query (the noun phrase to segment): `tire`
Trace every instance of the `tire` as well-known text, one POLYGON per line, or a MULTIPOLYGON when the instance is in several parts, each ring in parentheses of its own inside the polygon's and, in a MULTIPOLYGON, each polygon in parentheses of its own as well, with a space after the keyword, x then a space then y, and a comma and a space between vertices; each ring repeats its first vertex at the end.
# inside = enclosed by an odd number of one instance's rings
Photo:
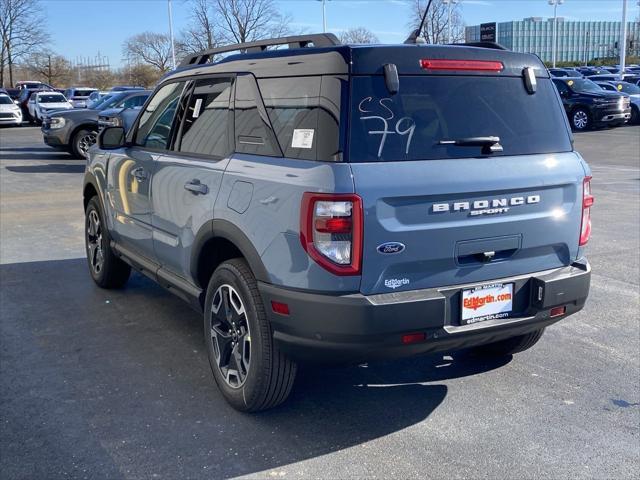
POLYGON ((582 107, 579 107, 572 112, 570 120, 571 125, 574 130, 580 131, 584 131, 589 130, 592 126, 592 121, 591 116, 588 110, 582 107))
POLYGON ((543 328, 524 335, 511 337, 504 340, 480 346, 475 348, 475 352, 483 356, 499 357, 506 356, 522 352, 530 348, 538 342, 544 333, 544 328, 543 328))
POLYGON ((90 129, 79 129, 73 136, 71 140, 71 146, 72 154, 77 158, 83 159, 87 159, 88 155, 87 151, 89 147, 95 143, 97 136, 97 131, 90 129))
POLYGON ((110 238, 100 203, 96 195, 89 200, 85 213, 85 246, 89 270, 94 281, 99 287, 107 289, 120 288, 125 285, 130 275, 131 270, 130 266, 117 257, 113 252, 110 246, 110 238))
POLYGON ((631 113, 631 117, 628 123, 633 125, 638 124, 640 123, 640 107, 635 106, 637 105, 632 105, 631 113))
POLYGON ((209 360, 214 379, 227 402, 238 411, 255 412, 275 407, 286 400, 292 388, 297 370, 297 364, 283 354, 274 343, 270 323, 267 318, 254 275, 244 260, 237 258, 222 263, 212 275, 207 290, 204 318, 204 331, 209 360))

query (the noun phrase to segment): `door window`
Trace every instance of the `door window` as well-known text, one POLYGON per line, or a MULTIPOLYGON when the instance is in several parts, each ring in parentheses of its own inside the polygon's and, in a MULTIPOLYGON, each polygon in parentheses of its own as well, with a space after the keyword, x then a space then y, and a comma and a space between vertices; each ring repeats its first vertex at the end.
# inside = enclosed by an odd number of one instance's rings
POLYGON ((181 138, 177 150, 181 152, 206 155, 217 157, 224 157, 230 153, 229 128, 231 115, 229 107, 231 93, 232 79, 217 77, 197 81, 187 106, 181 133, 181 138))
POLYGON ((179 99, 186 82, 169 83, 162 87, 154 94, 146 108, 141 114, 135 138, 135 144, 152 149, 165 149, 169 148, 174 117, 179 99))
POLYGON ((147 96, 145 95, 136 95, 138 96, 133 96, 128 98, 122 103, 122 107, 125 108, 132 108, 139 107, 143 105, 147 98, 147 96))

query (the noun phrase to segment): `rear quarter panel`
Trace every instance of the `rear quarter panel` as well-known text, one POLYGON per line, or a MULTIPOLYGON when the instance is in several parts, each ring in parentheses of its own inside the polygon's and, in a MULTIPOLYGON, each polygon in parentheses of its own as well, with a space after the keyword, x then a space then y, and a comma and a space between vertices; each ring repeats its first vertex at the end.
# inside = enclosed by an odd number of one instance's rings
POLYGON ((360 276, 336 276, 323 269, 310 258, 302 247, 300 240, 300 210, 302 194, 308 192, 353 193, 353 183, 349 166, 345 164, 265 157, 241 154, 234 154, 224 175, 214 214, 214 218, 226 220, 239 227, 249 239, 259 254, 269 276, 269 282, 279 286, 329 292, 356 292, 359 288, 360 276))

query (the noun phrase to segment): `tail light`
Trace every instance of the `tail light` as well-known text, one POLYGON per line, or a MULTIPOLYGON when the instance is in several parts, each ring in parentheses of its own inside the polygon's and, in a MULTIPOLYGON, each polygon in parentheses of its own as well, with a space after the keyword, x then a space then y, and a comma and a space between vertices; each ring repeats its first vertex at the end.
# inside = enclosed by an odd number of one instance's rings
POLYGON ((590 182, 592 178, 591 176, 586 176, 583 181, 582 215, 579 245, 581 246, 586 245, 591 235, 591 222, 590 211, 591 207, 594 203, 594 198, 591 193, 591 187, 590 182))
POLYGON ((303 248, 314 261, 327 270, 337 275, 356 275, 360 274, 362 248, 362 201, 358 195, 350 194, 328 194, 305 192, 302 198, 300 228, 300 237, 303 248))
POLYGON ((504 69, 503 63, 499 61, 473 60, 457 60, 435 59, 421 59, 420 64, 421 68, 429 70, 449 70, 472 71, 482 71, 499 72, 504 69))

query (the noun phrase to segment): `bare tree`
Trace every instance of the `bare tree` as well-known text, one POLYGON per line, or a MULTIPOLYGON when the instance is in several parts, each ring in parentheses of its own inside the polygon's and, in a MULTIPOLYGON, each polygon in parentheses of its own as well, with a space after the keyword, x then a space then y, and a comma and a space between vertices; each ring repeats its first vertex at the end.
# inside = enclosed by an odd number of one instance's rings
POLYGON ((364 27, 355 27, 342 32, 339 36, 341 43, 346 44, 362 44, 379 43, 378 37, 371 31, 364 27))
POLYGON ((144 32, 130 37, 123 43, 123 54, 126 58, 131 59, 138 63, 148 64, 161 72, 167 71, 171 65, 171 41, 169 35, 160 33, 150 32, 144 32))
POLYGON ((2 68, 0 72, 0 84, 4 84, 4 67, 8 65, 9 73, 9 83, 13 85, 13 69, 14 65, 36 51, 42 49, 43 45, 48 41, 49 37, 43 26, 44 22, 38 0, 0 0, 0 37, 2 41, 2 48, 0 52, 0 58, 2 68))
POLYGON ((190 44, 184 47, 191 51, 215 47, 220 44, 227 44, 248 42, 264 38, 283 36, 290 32, 289 26, 290 18, 279 11, 274 0, 190 0, 192 10, 191 15, 191 24, 183 33, 183 41, 190 44))
MULTIPOLYGON (((430 44, 443 44, 448 43, 448 29, 449 25, 448 10, 449 6, 442 0, 433 0, 430 7, 421 36, 425 38, 426 42, 430 44)), ((464 41, 464 24, 461 13, 460 4, 450 4, 451 12, 451 29, 452 41, 455 43, 464 41)), ((409 25, 412 31, 418 28, 428 2, 428 0, 413 0, 409 25)))
POLYGON ((136 65, 129 65, 122 68, 116 73, 115 83, 138 86, 142 86, 148 88, 153 88, 161 76, 162 74, 159 70, 147 64, 138 64, 136 65))
POLYGON ((215 7, 216 3, 209 0, 191 0, 191 12, 188 26, 182 32, 182 37, 179 42, 180 46, 180 50, 186 53, 193 53, 204 50, 214 48, 220 43, 217 33, 217 28, 215 24, 216 12, 215 7))
POLYGON ((67 85, 72 82, 74 74, 71 63, 65 58, 50 51, 41 51, 33 54, 29 56, 25 65, 31 76, 39 80, 42 80, 50 85, 67 85))

